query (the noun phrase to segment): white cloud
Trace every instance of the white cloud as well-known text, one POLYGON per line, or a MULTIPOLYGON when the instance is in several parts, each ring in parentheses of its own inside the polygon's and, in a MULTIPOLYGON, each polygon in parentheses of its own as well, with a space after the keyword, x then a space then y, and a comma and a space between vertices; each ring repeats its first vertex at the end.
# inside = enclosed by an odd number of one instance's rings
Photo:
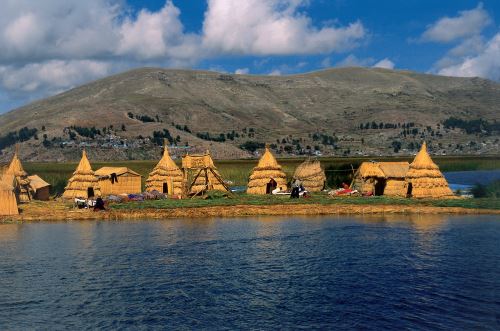
POLYGON ((289 55, 329 53, 353 48, 365 37, 366 31, 361 22, 353 22, 345 26, 338 26, 330 23, 318 28, 303 10, 309 0, 208 0, 208 8, 205 14, 202 30, 198 33, 187 33, 180 18, 181 13, 172 0, 166 0, 164 6, 158 11, 142 10, 133 15, 125 0, 46 0, 42 1, 24 0, 2 0, 0 14, 0 94, 12 93, 25 94, 27 99, 37 92, 40 97, 122 70, 134 67, 150 66, 190 67, 202 60, 231 54, 252 55, 289 55))
POLYGON ((33 92, 48 87, 53 90, 72 87, 83 81, 94 79, 97 77, 101 77, 109 73, 110 66, 107 63, 87 60, 74 60, 68 61, 54 60, 49 62, 29 64, 19 68, 11 66, 0 66, 0 81, 6 90, 33 92))
POLYGON ((476 77, 474 76, 489 78, 495 80, 500 80, 500 33, 497 33, 486 45, 483 50, 476 55, 467 57, 459 63, 445 67, 439 70, 439 74, 449 76, 476 77))
POLYGON ((475 9, 462 11, 455 17, 443 17, 428 27, 421 37, 422 41, 440 42, 447 43, 462 38, 469 37, 480 34, 484 27, 490 24, 492 21, 488 13, 483 9, 482 2, 475 9))
POLYGON ((180 20, 180 11, 171 1, 167 1, 164 7, 158 12, 150 12, 146 10, 141 11, 135 20, 130 18, 126 19, 120 29, 120 43, 118 47, 117 53, 121 55, 128 54, 141 60, 167 57, 178 60, 194 60, 199 56, 198 51, 199 37, 193 34, 185 34, 183 25, 180 20))
POLYGON ((394 69, 395 65, 394 62, 393 62, 387 58, 381 60, 374 65, 372 66, 375 68, 381 68, 390 69, 394 69))
POLYGON ((337 63, 336 62, 336 67, 363 67, 370 66, 376 61, 372 58, 359 58, 352 54, 350 54, 345 58, 337 63))
POLYGON ((240 68, 235 70, 235 74, 244 75, 249 74, 250 71, 249 68, 240 68))
POLYGON ((281 76, 282 74, 281 70, 277 69, 272 70, 268 75, 271 76, 281 76))
POLYGON ((248 0, 244 1, 228 0, 208 0, 208 6, 203 27, 203 45, 209 50, 218 53, 257 55, 318 54, 344 50, 352 48, 367 34, 361 22, 355 22, 343 27, 328 26, 321 28, 314 27, 310 18, 297 10, 306 2, 299 0, 248 0))
POLYGON ((328 68, 332 66, 331 58, 329 57, 327 57, 323 59, 320 64, 322 68, 328 68))

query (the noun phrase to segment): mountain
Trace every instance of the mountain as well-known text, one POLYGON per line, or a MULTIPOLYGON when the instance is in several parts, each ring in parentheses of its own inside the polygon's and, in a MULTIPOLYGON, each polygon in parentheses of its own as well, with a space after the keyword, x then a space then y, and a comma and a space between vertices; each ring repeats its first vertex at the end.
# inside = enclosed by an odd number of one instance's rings
POLYGON ((21 152, 26 159, 42 161, 77 159, 80 147, 87 144, 90 155, 97 159, 128 159, 157 158, 159 147, 150 141, 155 135, 157 143, 165 136, 178 145, 178 153, 183 154, 188 144, 190 152, 201 152, 209 147, 216 158, 246 158, 263 143, 271 143, 276 152, 285 155, 309 153, 336 155, 412 153, 421 140, 426 139, 437 153, 494 153, 499 151, 491 148, 498 137, 496 122, 500 115, 500 84, 480 78, 455 78, 384 69, 362 68, 338 68, 298 75, 274 76, 235 75, 204 71, 141 68, 98 80, 14 110, 0 116, 0 140, 4 138, 3 158, 7 158, 13 148, 6 137, 10 133, 17 138, 20 128, 26 127, 30 130, 21 147, 21 152), (450 118, 461 121, 456 127, 444 126, 443 122, 450 118), (475 121, 481 120, 477 130, 467 130, 467 126, 474 126, 475 121))

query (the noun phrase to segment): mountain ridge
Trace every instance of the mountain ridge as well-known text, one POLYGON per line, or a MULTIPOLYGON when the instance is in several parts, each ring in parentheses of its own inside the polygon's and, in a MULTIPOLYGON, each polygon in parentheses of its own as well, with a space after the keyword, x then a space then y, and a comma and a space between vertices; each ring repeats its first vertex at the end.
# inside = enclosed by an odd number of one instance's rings
MULTIPOLYGON (((38 140, 33 138, 23 143, 27 158, 33 160, 65 160, 74 158, 76 149, 83 144, 92 145, 96 140, 77 134, 72 140, 69 127, 96 128, 101 131, 97 141, 107 141, 104 127, 127 146, 129 150, 109 148, 108 153, 95 153, 100 157, 118 159, 155 158, 158 147, 151 143, 152 133, 168 131, 179 147, 188 145, 193 152, 212 148, 217 158, 239 158, 252 156, 248 149, 242 151, 241 146, 248 142, 273 143, 276 152, 286 155, 306 154, 339 155, 357 153, 374 155, 394 153, 393 141, 401 141, 403 153, 407 145, 426 139, 444 146, 438 149, 443 153, 455 153, 449 145, 453 142, 479 144, 484 137, 470 135, 464 138, 461 131, 456 129, 442 130, 442 123, 449 118, 468 120, 480 119, 494 123, 499 119, 500 84, 482 78, 459 78, 417 73, 411 71, 374 68, 336 68, 285 76, 239 75, 196 70, 166 69, 150 67, 135 69, 90 82, 57 95, 42 99, 0 115, 0 132, 14 132, 24 127, 37 129, 38 140), (412 124, 411 130, 418 129, 416 134, 403 135, 401 125, 412 124), (361 128, 366 123, 384 124, 381 129, 361 128), (145 122, 137 118, 155 119, 145 122), (331 143, 318 144, 326 139, 331 143)), ((491 153, 491 149, 468 151, 464 152, 491 153)), ((9 154, 12 148, 8 146, 3 154, 9 154)), ((487 137, 497 137, 498 132, 494 132, 487 137)))

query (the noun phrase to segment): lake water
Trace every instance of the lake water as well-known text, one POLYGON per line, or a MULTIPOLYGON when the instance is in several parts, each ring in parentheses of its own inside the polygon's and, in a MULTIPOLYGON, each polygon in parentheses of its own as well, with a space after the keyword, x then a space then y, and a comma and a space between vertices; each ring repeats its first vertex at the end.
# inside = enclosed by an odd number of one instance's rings
POLYGON ((349 218, 265 218, 107 222, 81 222, 0 224, 0 325, 2 330, 37 329, 163 329, 367 329, 500 330, 500 218, 496 216, 460 216, 408 216, 349 218))

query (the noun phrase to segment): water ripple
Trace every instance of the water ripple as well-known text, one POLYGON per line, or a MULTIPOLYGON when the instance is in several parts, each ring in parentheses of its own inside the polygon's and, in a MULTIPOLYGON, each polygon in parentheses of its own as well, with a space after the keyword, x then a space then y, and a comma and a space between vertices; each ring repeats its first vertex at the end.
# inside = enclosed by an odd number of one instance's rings
POLYGON ((2 329, 297 329, 371 329, 398 330, 500 329, 500 221, 495 216, 405 219, 407 218, 287 218, 118 222, 84 222, 13 224, 0 225, 0 320, 2 329))

